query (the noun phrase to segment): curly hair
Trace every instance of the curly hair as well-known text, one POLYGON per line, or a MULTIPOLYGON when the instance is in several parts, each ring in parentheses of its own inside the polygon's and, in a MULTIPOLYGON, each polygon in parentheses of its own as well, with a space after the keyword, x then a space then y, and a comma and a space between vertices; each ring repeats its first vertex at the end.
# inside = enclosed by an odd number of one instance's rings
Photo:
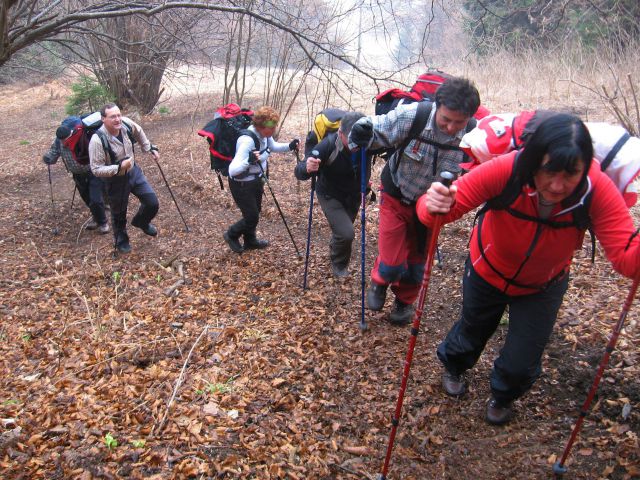
POLYGON ((253 125, 261 128, 268 127, 266 128, 274 127, 279 123, 280 117, 279 113, 273 108, 268 106, 262 106, 256 110, 253 119, 253 125))

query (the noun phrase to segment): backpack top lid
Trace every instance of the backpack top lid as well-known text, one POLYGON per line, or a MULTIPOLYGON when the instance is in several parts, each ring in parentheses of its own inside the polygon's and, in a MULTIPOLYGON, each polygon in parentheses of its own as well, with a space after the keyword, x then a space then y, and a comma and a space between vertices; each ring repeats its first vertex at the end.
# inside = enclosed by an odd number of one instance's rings
POLYGON ((436 69, 429 69, 428 71, 418 76, 410 92, 418 93, 421 97, 434 100, 437 89, 448 79, 453 78, 453 76, 451 75, 436 69))
POLYGON ((255 114, 251 109, 241 108, 239 105, 232 103, 226 105, 219 107, 214 114, 214 118, 220 118, 227 119, 235 117, 241 114, 252 116, 255 114))

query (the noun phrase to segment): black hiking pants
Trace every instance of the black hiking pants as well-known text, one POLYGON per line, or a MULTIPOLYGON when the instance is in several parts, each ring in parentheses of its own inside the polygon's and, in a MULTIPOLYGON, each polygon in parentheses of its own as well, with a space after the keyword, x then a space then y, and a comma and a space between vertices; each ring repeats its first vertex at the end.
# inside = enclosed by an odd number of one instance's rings
POLYGON ((330 256, 332 264, 339 269, 345 269, 349 265, 352 252, 352 246, 355 236, 354 222, 360 207, 361 199, 356 196, 352 196, 343 202, 327 195, 318 192, 318 200, 325 215, 330 225, 332 233, 330 244, 330 256))
POLYGON ((151 186, 148 182, 141 168, 135 162, 133 167, 125 176, 115 176, 108 179, 108 192, 111 209, 113 231, 116 245, 124 241, 128 241, 128 236, 126 230, 126 222, 128 202, 130 193, 136 196, 140 202, 140 206, 137 212, 131 220, 132 225, 139 227, 146 227, 156 215, 159 209, 159 202, 156 194, 151 186))
POLYGON ((551 335, 562 300, 568 285, 568 275, 543 291, 524 296, 510 296, 489 284, 476 273, 467 257, 463 281, 463 301, 461 317, 453 326, 437 350, 438 357, 450 373, 458 375, 463 373, 474 366, 489 339, 497 329, 506 307, 509 306, 509 322, 505 340, 498 357, 494 362, 490 382, 492 394, 500 403, 507 404, 520 397, 529 390, 542 371, 542 355, 551 335))
POLYGON ((99 225, 104 225, 107 221, 103 197, 103 190, 104 182, 99 178, 90 173, 84 174, 73 174, 73 179, 80 196, 91 212, 93 219, 99 225))
POLYGON ((259 217, 262 207, 262 200, 264 189, 264 185, 261 178, 256 178, 252 180, 243 181, 239 181, 229 178, 229 186, 232 196, 242 215, 242 219, 238 221, 229 227, 228 233, 231 238, 237 239, 242 235, 247 240, 256 240, 256 229, 259 221, 259 217))

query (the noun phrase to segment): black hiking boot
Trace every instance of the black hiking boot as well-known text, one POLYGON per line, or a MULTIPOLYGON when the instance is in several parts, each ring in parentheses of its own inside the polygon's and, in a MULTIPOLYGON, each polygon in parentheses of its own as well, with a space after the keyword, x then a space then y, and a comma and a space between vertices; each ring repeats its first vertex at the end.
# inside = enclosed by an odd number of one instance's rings
POLYGON ((157 229, 153 224, 149 223, 145 225, 139 224, 141 223, 136 222, 135 217, 131 222, 132 226, 139 228, 147 235, 154 237, 157 236, 158 233, 157 229))
POLYGON ((242 245, 239 240, 239 237, 233 237, 227 232, 223 233, 223 237, 226 242, 229 246, 232 251, 236 253, 241 253, 244 251, 244 247, 242 245))
POLYGON ((445 370, 445 371, 442 375, 442 386, 448 396, 459 397, 465 394, 467 389, 467 385, 463 375, 456 375, 449 372, 445 370))
POLYGON ((511 403, 506 403, 500 402, 492 396, 487 405, 486 415, 485 419, 489 424, 496 425, 503 425, 509 422, 513 416, 513 411, 511 403))
POLYGON ((371 281, 370 286, 367 291, 366 300, 368 310, 379 311, 383 309, 385 301, 386 297, 387 285, 381 285, 374 283, 376 282, 371 281))
POLYGON ((257 239, 254 235, 253 237, 244 235, 244 249, 263 249, 269 247, 269 241, 257 239))
POLYGON ((406 304, 395 299, 393 308, 389 315, 389 319, 390 323, 400 326, 408 325, 412 322, 415 312, 415 310, 412 304, 406 304))

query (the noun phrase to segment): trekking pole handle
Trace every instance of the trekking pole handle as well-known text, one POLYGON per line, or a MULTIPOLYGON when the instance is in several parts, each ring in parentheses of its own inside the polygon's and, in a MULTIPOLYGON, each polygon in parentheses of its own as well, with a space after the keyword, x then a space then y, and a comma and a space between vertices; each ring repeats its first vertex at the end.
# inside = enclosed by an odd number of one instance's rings
POLYGON ((439 182, 441 183, 448 188, 449 188, 454 180, 455 180, 456 176, 454 173, 448 171, 444 171, 440 173, 439 182))

